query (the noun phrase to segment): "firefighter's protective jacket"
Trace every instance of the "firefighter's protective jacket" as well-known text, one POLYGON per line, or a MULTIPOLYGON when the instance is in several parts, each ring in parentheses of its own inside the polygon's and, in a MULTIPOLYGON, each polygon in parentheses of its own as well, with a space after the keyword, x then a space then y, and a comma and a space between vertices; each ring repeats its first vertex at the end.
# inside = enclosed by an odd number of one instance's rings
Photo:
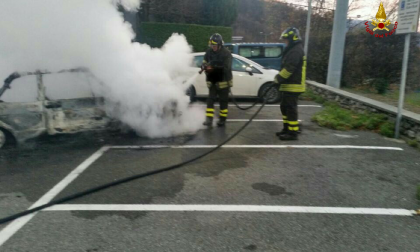
POLYGON ((210 47, 206 52, 204 57, 203 64, 210 65, 214 70, 206 73, 206 77, 207 85, 210 87, 212 83, 216 84, 221 89, 231 87, 233 86, 232 63, 232 56, 229 50, 222 46, 216 53, 210 47))
POLYGON ((287 47, 283 53, 282 62, 282 68, 278 75, 276 76, 275 81, 276 83, 280 84, 280 91, 284 92, 301 93, 305 92, 306 88, 306 57, 303 49, 302 42, 299 41, 287 47))

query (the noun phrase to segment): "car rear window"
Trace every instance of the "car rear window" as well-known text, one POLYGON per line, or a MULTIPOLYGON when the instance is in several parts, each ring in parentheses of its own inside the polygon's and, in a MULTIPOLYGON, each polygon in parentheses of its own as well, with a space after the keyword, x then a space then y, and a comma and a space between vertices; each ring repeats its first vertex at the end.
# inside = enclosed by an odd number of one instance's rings
POLYGON ((265 47, 264 50, 264 57, 269 58, 275 58, 280 57, 280 56, 282 53, 282 47, 278 46, 274 46, 276 47, 265 47))
POLYGON ((194 60, 193 66, 196 67, 200 68, 203 63, 204 57, 205 56, 196 56, 195 55, 194 60))
POLYGON ((225 45, 225 49, 226 47, 232 54, 233 52, 233 46, 231 45, 225 45))
POLYGON ((263 57, 262 53, 263 53, 262 47, 257 46, 253 47, 249 46, 240 46, 239 49, 239 55, 248 58, 259 58, 263 57))
POLYGON ((239 48, 239 55, 249 59, 256 58, 279 58, 282 52, 282 47, 280 46, 242 46, 240 47, 239 48))

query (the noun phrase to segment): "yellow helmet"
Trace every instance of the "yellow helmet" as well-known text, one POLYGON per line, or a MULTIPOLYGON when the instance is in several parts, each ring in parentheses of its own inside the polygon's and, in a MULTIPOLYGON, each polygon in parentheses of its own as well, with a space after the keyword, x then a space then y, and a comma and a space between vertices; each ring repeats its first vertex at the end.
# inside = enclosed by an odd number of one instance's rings
POLYGON ((302 40, 300 36, 299 30, 297 28, 293 27, 289 27, 281 34, 280 39, 290 40, 288 41, 293 42, 301 41, 302 40))
POLYGON ((210 38, 209 42, 209 46, 213 45, 217 45, 222 46, 224 43, 222 36, 218 33, 213 34, 210 38))

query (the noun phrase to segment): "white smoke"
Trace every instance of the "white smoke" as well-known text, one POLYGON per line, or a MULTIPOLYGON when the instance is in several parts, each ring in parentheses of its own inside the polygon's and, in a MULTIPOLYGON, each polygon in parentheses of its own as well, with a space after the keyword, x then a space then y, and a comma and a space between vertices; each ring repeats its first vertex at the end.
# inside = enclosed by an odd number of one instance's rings
POLYGON ((118 4, 124 7, 124 9, 128 10, 129 11, 133 11, 139 8, 141 0, 111 0, 114 5, 117 6, 118 4))
POLYGON ((188 107, 189 99, 184 93, 191 75, 192 50, 183 35, 173 35, 161 49, 153 49, 146 45, 131 42, 135 35, 131 26, 123 21, 122 14, 117 11, 116 4, 120 4, 129 10, 139 7, 139 0, 4 0, 0 0, 0 35, 0 79, 4 79, 13 71, 27 71, 44 70, 55 71, 80 67, 87 67, 104 84, 93 87, 95 94, 104 96, 110 105, 107 109, 110 115, 122 121, 143 135, 151 137, 165 137, 198 131, 204 116, 203 112, 188 107))

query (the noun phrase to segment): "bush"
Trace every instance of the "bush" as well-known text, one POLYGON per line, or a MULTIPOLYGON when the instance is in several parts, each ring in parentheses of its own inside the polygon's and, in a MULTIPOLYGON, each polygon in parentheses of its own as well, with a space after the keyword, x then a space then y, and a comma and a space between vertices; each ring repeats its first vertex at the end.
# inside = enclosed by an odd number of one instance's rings
POLYGON ((417 199, 420 200, 420 185, 418 185, 417 190, 417 199))
POLYGON ((353 128, 353 124, 354 118, 351 113, 351 111, 340 108, 338 105, 330 102, 324 103, 325 109, 315 115, 312 119, 316 122, 321 126, 339 130, 349 130, 353 128))
POLYGON ((373 81, 372 85, 373 84, 375 88, 379 95, 380 94, 385 94, 389 87, 389 81, 387 79, 381 78, 377 78, 373 81))
POLYGON ((413 139, 414 140, 409 140, 408 142, 409 146, 416 148, 419 147, 419 142, 418 144, 417 140, 413 139))
POLYGON ((352 129, 378 131, 381 134, 388 137, 393 137, 394 129, 394 125, 388 122, 386 116, 381 114, 367 113, 357 113, 350 110, 341 108, 339 105, 333 102, 324 102, 325 109, 318 113, 313 116, 312 120, 316 122, 321 126, 330 128, 338 130, 350 130, 352 129))
POLYGON ((184 24, 162 23, 154 23, 144 22, 139 25, 137 38, 138 42, 147 44, 153 47, 162 47, 167 40, 171 37, 173 33, 177 33, 185 35, 189 44, 193 46, 193 50, 196 52, 201 52, 205 51, 208 47, 208 41, 211 35, 215 33, 220 33, 223 37, 225 42, 231 42, 232 34, 232 28, 227 27, 209 26, 196 25, 184 24))
POLYGON ((379 131, 380 134, 387 137, 391 138, 394 137, 395 125, 389 122, 386 123, 380 126, 379 131))
POLYGON ((395 125, 389 122, 387 116, 383 114, 369 113, 359 113, 346 109, 342 108, 335 102, 327 101, 315 93, 310 89, 300 97, 305 100, 319 100, 324 106, 324 110, 317 113, 312 117, 312 121, 317 122, 321 126, 343 131, 352 129, 363 130, 368 130, 378 132, 382 135, 390 138, 394 136, 395 125))
POLYGON ((322 97, 314 93, 311 89, 307 89, 300 97, 301 100, 314 101, 320 104, 322 104, 326 102, 326 100, 322 97))

